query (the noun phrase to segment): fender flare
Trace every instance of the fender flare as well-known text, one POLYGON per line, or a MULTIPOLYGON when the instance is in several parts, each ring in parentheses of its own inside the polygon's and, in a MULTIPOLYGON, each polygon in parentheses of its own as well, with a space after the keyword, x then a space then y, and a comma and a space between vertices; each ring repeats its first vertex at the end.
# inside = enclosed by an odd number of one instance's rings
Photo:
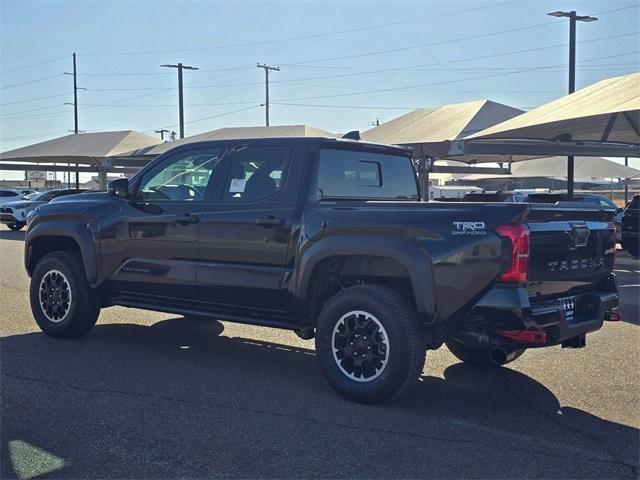
POLYGON ((91 231, 84 225, 77 221, 55 220, 57 221, 47 221, 40 223, 29 229, 25 238, 25 268, 31 275, 30 263, 31 247, 34 241, 43 237, 52 237, 69 238, 73 240, 79 247, 87 280, 94 287, 98 278, 96 251, 94 247, 94 240, 91 231))
POLYGON ((309 290, 314 287, 310 284, 315 267, 322 261, 330 257, 343 256, 365 256, 389 258, 398 262, 407 270, 414 293, 416 309, 421 321, 429 323, 434 320, 435 310, 435 293, 432 262, 427 252, 411 241, 400 237, 377 237, 353 236, 345 237, 326 237, 317 241, 307 243, 300 251, 296 264, 291 290, 293 297, 303 310, 309 295, 309 290))

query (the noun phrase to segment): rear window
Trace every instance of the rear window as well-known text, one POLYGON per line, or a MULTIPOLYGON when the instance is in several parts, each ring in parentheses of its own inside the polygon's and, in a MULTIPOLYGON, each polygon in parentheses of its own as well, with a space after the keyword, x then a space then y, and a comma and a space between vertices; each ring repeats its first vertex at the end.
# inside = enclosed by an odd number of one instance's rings
POLYGON ((405 200, 418 200, 418 194, 415 174, 410 157, 360 151, 325 149, 320 151, 317 181, 318 194, 320 198, 372 199, 405 200))

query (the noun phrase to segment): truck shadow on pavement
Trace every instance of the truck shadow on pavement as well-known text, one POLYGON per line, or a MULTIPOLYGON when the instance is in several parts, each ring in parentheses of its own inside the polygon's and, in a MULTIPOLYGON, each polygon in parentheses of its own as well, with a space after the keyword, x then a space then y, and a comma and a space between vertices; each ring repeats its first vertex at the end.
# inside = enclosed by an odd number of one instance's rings
POLYGON ((510 368, 484 369, 455 364, 445 368, 444 377, 423 376, 411 397, 376 406, 359 405, 344 400, 332 391, 320 374, 314 350, 223 335, 222 323, 175 318, 146 326, 130 324, 100 324, 82 340, 55 340, 36 332, 2 338, 2 478, 62 477, 141 478, 195 477, 344 478, 380 477, 447 478, 510 477, 637 478, 638 429, 607 421, 579 409, 560 405, 553 393, 537 381, 510 368))

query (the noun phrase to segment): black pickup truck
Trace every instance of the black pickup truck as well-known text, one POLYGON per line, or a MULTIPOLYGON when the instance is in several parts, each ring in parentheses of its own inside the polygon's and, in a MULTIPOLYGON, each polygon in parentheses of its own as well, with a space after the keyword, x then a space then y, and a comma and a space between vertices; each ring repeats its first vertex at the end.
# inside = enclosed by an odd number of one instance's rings
POLYGON ((618 320, 618 296, 613 273, 615 239, 610 214, 596 209, 520 203, 422 203, 409 149, 350 140, 321 138, 281 138, 206 142, 180 146, 157 158, 132 178, 111 181, 108 193, 83 194, 55 200, 37 209, 26 234, 25 267, 31 278, 31 307, 38 325, 48 335, 66 338, 81 336, 93 328, 101 308, 115 305, 290 329, 306 340, 314 337, 318 359, 328 382, 340 393, 355 401, 371 403, 385 400, 414 385, 423 369, 426 351, 445 345, 463 362, 479 365, 504 365, 528 349, 547 346, 584 347, 586 334, 602 327, 604 320, 618 320))

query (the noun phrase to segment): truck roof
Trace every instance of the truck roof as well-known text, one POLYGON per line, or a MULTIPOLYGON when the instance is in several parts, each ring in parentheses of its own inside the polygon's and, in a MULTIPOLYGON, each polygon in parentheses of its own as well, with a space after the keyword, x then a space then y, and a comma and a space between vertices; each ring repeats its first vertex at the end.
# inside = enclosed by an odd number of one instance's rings
POLYGON ((321 146, 335 146, 339 148, 352 149, 356 150, 361 149, 375 150, 379 151, 383 150, 393 154, 398 154, 406 156, 412 153, 413 149, 409 147, 377 143, 364 141, 330 137, 261 137, 259 138, 245 138, 231 139, 209 140, 179 145, 167 151, 163 155, 167 153, 200 146, 208 146, 234 144, 280 144, 299 145, 313 148, 317 148, 321 146))

